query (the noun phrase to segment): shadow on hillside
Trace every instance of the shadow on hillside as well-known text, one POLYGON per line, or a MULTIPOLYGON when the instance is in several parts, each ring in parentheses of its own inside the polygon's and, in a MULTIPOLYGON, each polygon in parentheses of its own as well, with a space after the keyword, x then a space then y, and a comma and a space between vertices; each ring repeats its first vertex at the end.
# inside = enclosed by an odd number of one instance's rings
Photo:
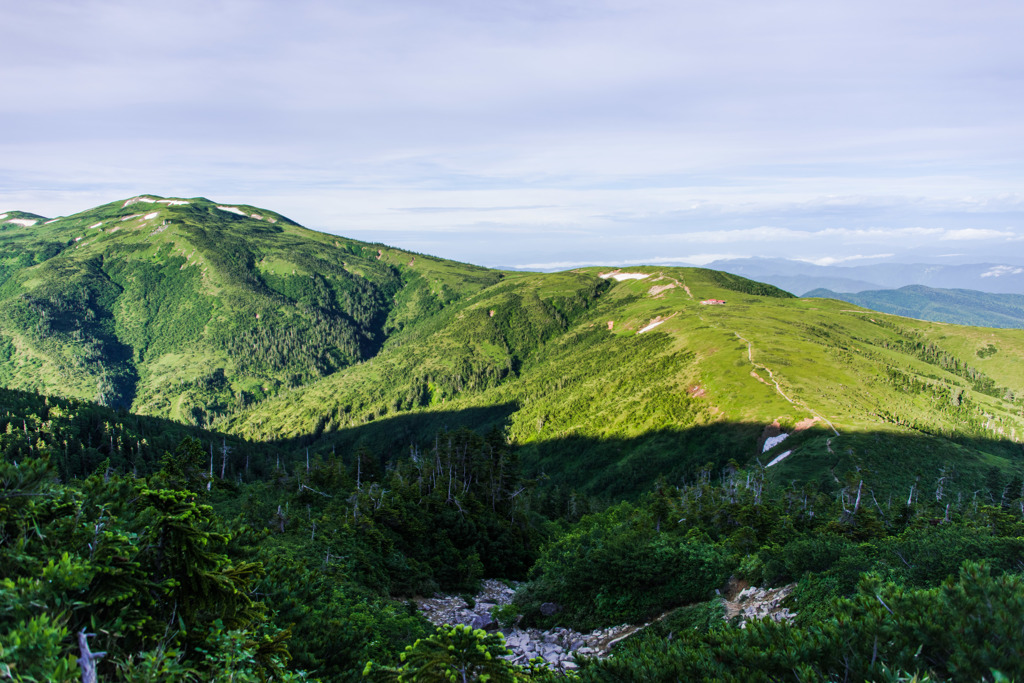
MULTIPOLYGON (((516 448, 525 473, 543 486, 582 492, 610 500, 633 497, 650 490, 660 478, 671 486, 694 481, 703 469, 716 481, 731 461, 753 473, 787 451, 789 456, 764 471, 766 478, 781 483, 815 482, 820 490, 832 492, 863 478, 873 496, 905 500, 912 485, 919 495, 933 495, 941 477, 945 496, 971 498, 976 490, 1001 491, 1024 473, 1024 447, 1014 441, 964 437, 954 439, 911 432, 873 431, 836 436, 829 430, 813 428, 793 435, 766 453, 757 452, 765 431, 763 424, 722 422, 688 429, 663 429, 629 437, 604 438, 538 433, 533 440, 516 448)), ((0 440, 16 459, 37 452, 40 441, 63 446, 49 449, 62 476, 85 476, 108 460, 114 467, 144 475, 160 467, 160 457, 187 436, 198 440, 205 451, 213 448, 218 469, 221 465, 221 445, 231 449, 224 472, 228 481, 266 478, 279 468, 289 471, 304 468, 307 448, 312 460, 328 460, 333 456, 348 464, 357 450, 364 447, 385 465, 408 457, 411 445, 429 453, 439 433, 466 427, 480 433, 507 426, 518 405, 510 403, 459 410, 404 413, 333 433, 269 442, 254 442, 160 418, 133 415, 89 403, 0 388, 0 440)))
MULTIPOLYGON (((836 435, 830 430, 813 428, 794 434, 766 453, 758 452, 765 432, 764 424, 722 422, 685 429, 663 429, 629 437, 602 438, 539 433, 534 440, 517 446, 523 469, 542 486, 557 486, 611 499, 629 498, 651 489, 661 477, 672 486, 693 480, 706 468, 716 480, 731 461, 748 470, 764 466, 788 450, 791 454, 764 472, 769 479, 781 482, 815 482, 822 490, 840 490, 849 478, 864 477, 880 496, 905 492, 912 484, 920 490, 934 487, 939 477, 946 477, 945 489, 967 495, 980 486, 991 488, 1016 473, 1024 473, 1024 446, 1008 440, 961 437, 954 440, 920 433, 880 431, 836 435)), ((269 445, 303 459, 305 448, 326 458, 333 453, 348 459, 356 449, 367 448, 384 464, 408 457, 411 445, 428 452, 439 433, 465 427, 481 433, 506 426, 518 405, 510 403, 453 411, 404 413, 322 436, 314 441, 308 437, 275 442, 269 445)))

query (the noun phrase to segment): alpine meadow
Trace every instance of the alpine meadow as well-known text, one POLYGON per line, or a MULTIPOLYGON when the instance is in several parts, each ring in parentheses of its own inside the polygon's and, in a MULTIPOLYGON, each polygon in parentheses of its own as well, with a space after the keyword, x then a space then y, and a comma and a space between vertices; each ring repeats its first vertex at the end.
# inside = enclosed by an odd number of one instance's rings
MULTIPOLYGON (((489 269, 310 230, 271 209, 141 194, 58 219, 12 210, 0 216, 0 677, 17 681, 834 681, 1024 681, 1024 329, 971 327, 899 317, 833 298, 801 298, 773 286, 717 270, 666 266, 588 267, 549 273, 489 269)), ((966 289, 886 295, 900 312, 940 309, 974 323, 966 289)), ((1020 323, 1020 295, 993 302, 987 321, 1020 323)))

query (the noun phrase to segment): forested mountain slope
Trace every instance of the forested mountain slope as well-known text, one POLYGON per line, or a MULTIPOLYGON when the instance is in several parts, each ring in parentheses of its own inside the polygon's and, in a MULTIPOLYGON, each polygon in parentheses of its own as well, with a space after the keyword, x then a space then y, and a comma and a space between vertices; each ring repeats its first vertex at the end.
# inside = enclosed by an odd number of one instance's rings
POLYGON ((559 667, 511 665, 497 634, 444 628, 433 634, 411 596, 474 591, 485 576, 522 581, 513 603, 488 612, 501 625, 581 628, 651 622, 605 660, 578 660, 580 680, 909 680, 914 671, 939 680, 1020 680, 1019 636, 1024 594, 1019 574, 1024 522, 1024 331, 972 328, 900 318, 833 300, 796 298, 772 286, 713 270, 682 268, 590 268, 551 274, 498 272, 312 232, 275 213, 248 207, 145 195, 56 220, 14 211, 0 216, 0 666, 14 680, 80 680, 80 641, 89 632, 102 681, 386 680, 466 669, 466 657, 503 680, 566 681, 559 667), (728 622, 722 595, 745 585, 784 588, 794 621, 728 622))
POLYGON ((871 312, 836 301, 796 298, 772 286, 712 270, 685 268, 584 269, 552 274, 499 272, 310 231, 272 211, 199 199, 166 199, 142 194, 61 219, 8 211, 0 236, 0 383, 8 387, 82 398, 270 442, 286 452, 330 453, 363 445, 387 463, 403 457, 444 429, 500 427, 521 450, 526 471, 565 487, 612 497, 642 492, 661 474, 677 480, 707 464, 770 462, 790 450, 791 454, 772 465, 781 476, 827 480, 837 471, 860 467, 901 486, 954 464, 964 487, 989 471, 1018 469, 1024 428, 1024 333, 925 323, 871 312))
POLYGON ((646 267, 623 273, 590 269, 550 275, 520 274, 475 294, 365 362, 301 390, 283 394, 235 417, 228 428, 253 439, 287 438, 320 448, 362 444, 400 458, 414 444, 443 426, 504 424, 510 440, 520 444, 527 467, 564 485, 610 496, 642 490, 661 474, 674 481, 706 463, 769 461, 790 449, 794 453, 776 465, 783 477, 829 478, 829 471, 863 467, 902 483, 956 461, 962 478, 975 479, 990 467, 1019 468, 1024 421, 1024 333, 929 324, 866 311, 841 302, 793 298, 773 288, 714 271, 646 267), (792 436, 762 455, 764 439, 781 433, 792 436))
POLYGON ((249 206, 219 205, 203 198, 169 199, 143 195, 50 221, 24 212, 8 212, 0 222, 0 383, 6 386, 66 395, 198 424, 210 424, 216 417, 286 388, 295 388, 375 355, 384 340, 411 321, 438 310, 464 294, 501 280, 501 273, 310 231, 273 212, 249 206))

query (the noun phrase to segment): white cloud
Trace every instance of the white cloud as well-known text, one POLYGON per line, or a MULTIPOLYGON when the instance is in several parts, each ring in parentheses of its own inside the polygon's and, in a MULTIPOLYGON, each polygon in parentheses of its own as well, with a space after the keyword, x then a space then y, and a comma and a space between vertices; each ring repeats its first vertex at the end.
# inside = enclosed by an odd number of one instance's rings
POLYGON ((0 69, 7 96, 0 103, 0 205, 54 216, 145 192, 265 206, 319 229, 401 239, 477 263, 638 259, 668 245, 685 262, 697 262, 684 251, 738 251, 737 255, 786 253, 812 260, 823 254, 920 253, 943 241, 966 245, 964 258, 998 258, 998 241, 1023 239, 1024 123, 1018 115, 1024 100, 1013 65, 1024 62, 1024 5, 994 0, 982 10, 945 0, 938 7, 873 0, 844 4, 795 0, 786 10, 752 0, 720 5, 646 0, 517 0, 499 3, 398 0, 374 3, 170 0, 148 8, 142 25, 135 5, 118 0, 38 1, 5 8, 5 57, 0 69))
POLYGON ((797 260, 806 262, 821 266, 828 266, 856 260, 879 259, 885 259, 894 257, 895 253, 881 253, 883 254, 863 255, 855 255, 836 257, 798 258, 797 260))
POLYGON ((994 277, 1000 277, 1004 275, 1012 275, 1024 273, 1024 268, 1002 265, 1000 266, 995 266, 980 275, 984 278, 994 277))
POLYGON ((964 240, 989 240, 1003 238, 1012 238, 1016 237, 1015 233, 1007 231, 967 228, 966 229, 952 230, 944 231, 940 238, 945 241, 964 240))

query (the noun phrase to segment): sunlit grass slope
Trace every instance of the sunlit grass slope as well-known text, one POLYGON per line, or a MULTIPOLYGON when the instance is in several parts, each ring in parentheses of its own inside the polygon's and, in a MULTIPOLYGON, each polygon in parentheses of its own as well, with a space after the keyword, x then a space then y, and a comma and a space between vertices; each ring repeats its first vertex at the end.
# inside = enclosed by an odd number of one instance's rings
POLYGON ((399 454, 430 431, 418 432, 412 419, 396 434, 392 417, 405 414, 432 428, 460 410, 491 421, 487 406, 509 406, 504 423, 510 438, 523 446, 529 467, 565 485, 606 493, 637 491, 660 475, 686 476, 708 461, 720 466, 729 459, 766 464, 788 450, 793 452, 770 470, 778 477, 825 478, 858 467, 901 480, 935 476, 944 467, 959 467, 966 479, 975 479, 991 469, 1019 469, 1024 413, 1024 332, 933 324, 876 313, 831 300, 793 298, 768 286, 709 270, 646 267, 620 272, 592 268, 557 274, 512 274, 387 344, 376 357, 298 391, 285 393, 238 416, 229 427, 254 439, 295 438, 324 447, 353 439, 399 454), (768 452, 761 453, 764 438, 782 432, 791 436, 768 452))
POLYGON ((143 195, 54 220, 11 210, 0 221, 0 385, 81 398, 197 424, 209 424, 221 416, 287 388, 294 388, 374 356, 385 340, 411 322, 445 309, 452 301, 501 280, 501 273, 311 231, 276 213, 246 205, 222 205, 202 198, 172 199, 143 195))

